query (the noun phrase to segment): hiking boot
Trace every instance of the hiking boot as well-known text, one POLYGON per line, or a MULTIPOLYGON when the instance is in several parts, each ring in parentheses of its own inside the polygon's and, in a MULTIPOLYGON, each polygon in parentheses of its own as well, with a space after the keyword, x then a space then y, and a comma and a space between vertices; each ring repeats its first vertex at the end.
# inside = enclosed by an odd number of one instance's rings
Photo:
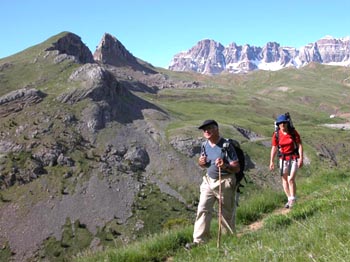
POLYGON ((199 243, 193 242, 191 243, 186 243, 185 248, 187 250, 189 250, 199 245, 199 243))
POLYGON ((289 208, 292 208, 295 204, 296 200, 290 200, 289 203, 289 208))
POLYGON ((286 208, 290 208, 290 201, 288 201, 285 205, 284 207, 286 208))

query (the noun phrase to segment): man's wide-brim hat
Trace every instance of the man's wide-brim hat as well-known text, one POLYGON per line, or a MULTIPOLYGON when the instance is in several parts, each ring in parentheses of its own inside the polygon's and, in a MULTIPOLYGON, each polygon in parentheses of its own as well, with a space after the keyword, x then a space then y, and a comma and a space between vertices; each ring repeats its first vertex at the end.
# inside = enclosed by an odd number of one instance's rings
POLYGON ((198 129, 202 129, 208 126, 213 125, 214 125, 218 127, 218 123, 214 120, 206 120, 202 123, 203 124, 199 126, 198 129))

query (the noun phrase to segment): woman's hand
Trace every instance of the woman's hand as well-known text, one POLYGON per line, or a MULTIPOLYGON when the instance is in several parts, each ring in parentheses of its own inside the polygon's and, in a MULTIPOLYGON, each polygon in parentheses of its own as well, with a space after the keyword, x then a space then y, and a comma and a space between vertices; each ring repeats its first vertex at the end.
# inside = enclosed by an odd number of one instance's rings
POLYGON ((303 165, 303 159, 302 158, 298 158, 298 162, 297 160, 298 164, 298 168, 301 168, 303 165))

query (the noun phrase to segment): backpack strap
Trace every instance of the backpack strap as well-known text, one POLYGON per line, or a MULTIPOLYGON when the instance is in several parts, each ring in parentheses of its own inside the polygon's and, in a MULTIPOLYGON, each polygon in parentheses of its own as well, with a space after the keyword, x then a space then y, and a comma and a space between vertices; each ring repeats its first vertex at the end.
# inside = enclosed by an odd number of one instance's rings
POLYGON ((292 153, 288 154, 282 154, 281 149, 281 147, 279 143, 279 130, 278 128, 275 132, 275 136, 276 142, 278 149, 278 155, 279 157, 283 157, 292 155, 296 155, 298 159, 299 157, 299 155, 298 146, 296 142, 296 138, 295 129, 290 130, 289 132, 292 138, 293 143, 294 145, 294 149, 292 153))
POLYGON ((235 140, 224 138, 225 142, 223 143, 229 143, 229 145, 228 150, 227 149, 225 156, 227 161, 228 159, 227 160, 228 156, 227 154, 229 153, 227 151, 233 152, 232 151, 233 149, 236 153, 237 157, 238 158, 237 152, 236 152, 234 143, 233 141, 235 140))

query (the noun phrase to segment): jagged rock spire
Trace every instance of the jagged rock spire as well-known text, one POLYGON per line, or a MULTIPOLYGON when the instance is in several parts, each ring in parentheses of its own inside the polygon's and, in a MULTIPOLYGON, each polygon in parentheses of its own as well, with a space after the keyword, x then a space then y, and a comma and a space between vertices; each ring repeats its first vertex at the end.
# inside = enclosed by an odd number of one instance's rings
POLYGON ((117 38, 107 33, 105 33, 102 38, 93 56, 94 56, 95 61, 104 64, 106 64, 118 67, 130 67, 135 70, 139 71, 143 71, 149 73, 155 73, 154 71, 146 67, 140 63, 136 57, 131 54, 117 38))
POLYGON ((102 38, 93 56, 96 62, 97 61, 104 64, 108 64, 116 66, 123 66, 131 64, 137 64, 137 60, 124 46, 124 45, 113 36, 107 33, 105 33, 102 38))

